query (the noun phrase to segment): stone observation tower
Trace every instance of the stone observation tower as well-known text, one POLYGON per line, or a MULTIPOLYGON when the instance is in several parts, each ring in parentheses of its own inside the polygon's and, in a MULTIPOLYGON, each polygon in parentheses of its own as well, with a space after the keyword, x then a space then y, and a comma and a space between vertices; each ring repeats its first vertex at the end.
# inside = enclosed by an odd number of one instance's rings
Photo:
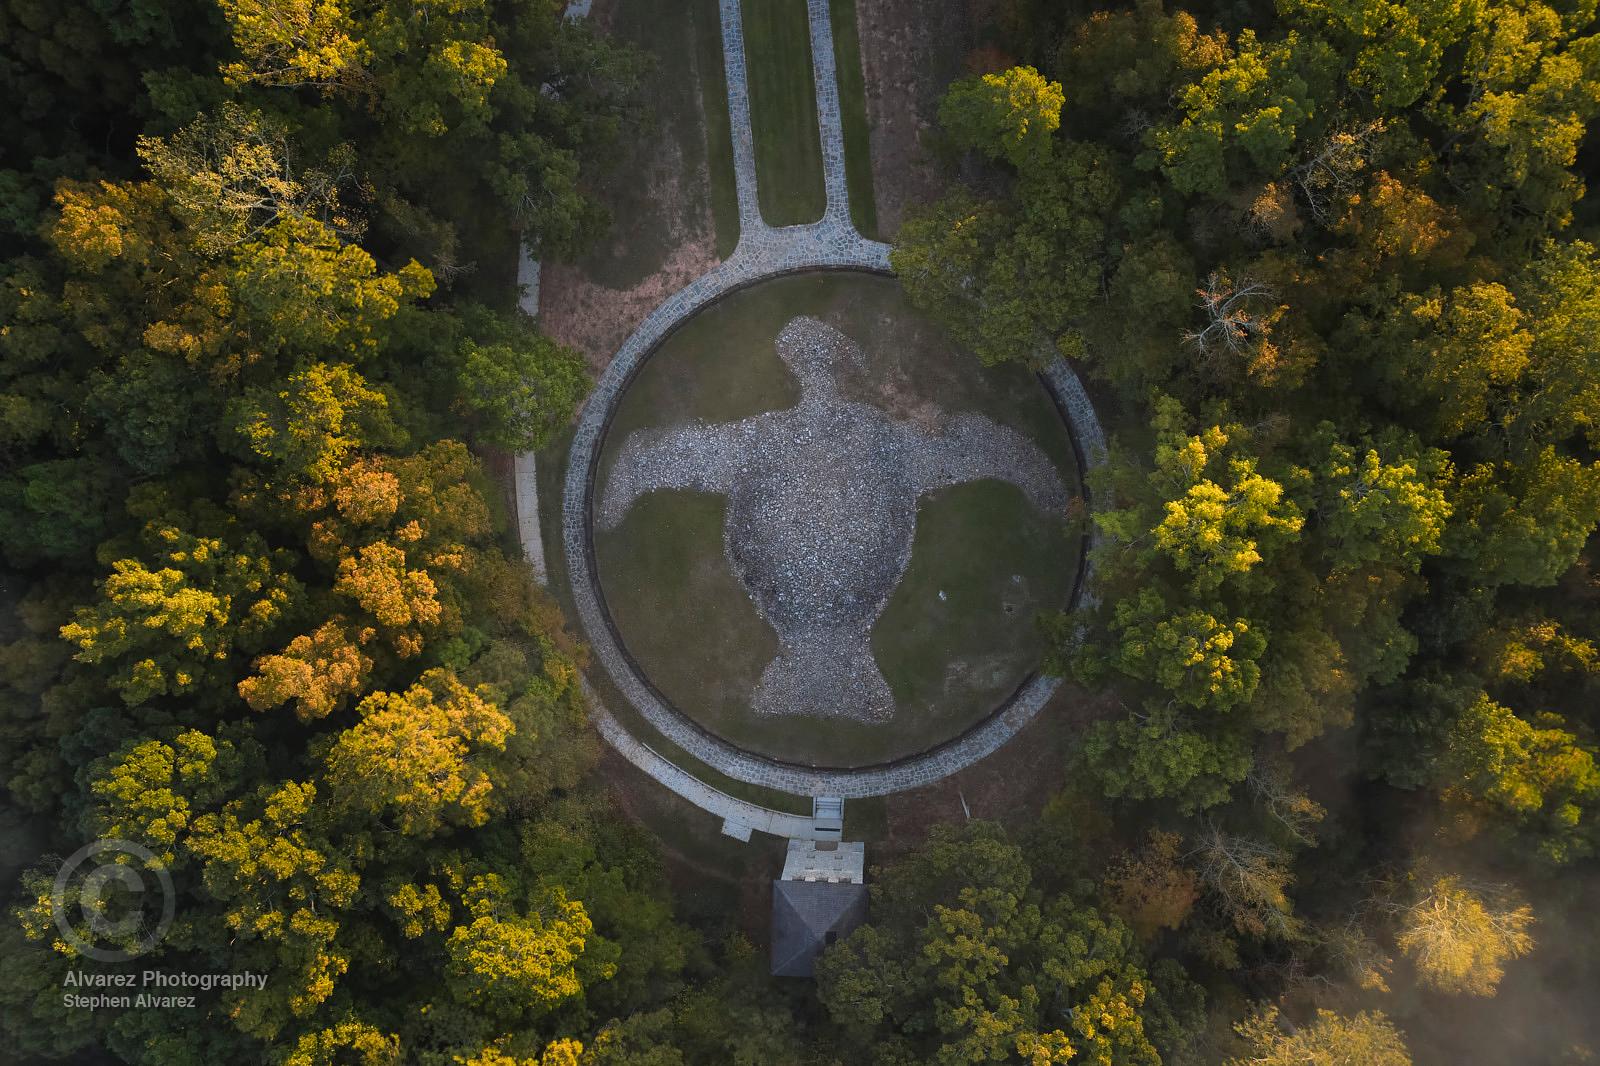
POLYGON ((771 972, 774 976, 813 977, 815 960, 821 952, 865 922, 868 915, 868 891, 864 883, 864 843, 845 842, 790 840, 782 876, 773 882, 771 941, 771 972))

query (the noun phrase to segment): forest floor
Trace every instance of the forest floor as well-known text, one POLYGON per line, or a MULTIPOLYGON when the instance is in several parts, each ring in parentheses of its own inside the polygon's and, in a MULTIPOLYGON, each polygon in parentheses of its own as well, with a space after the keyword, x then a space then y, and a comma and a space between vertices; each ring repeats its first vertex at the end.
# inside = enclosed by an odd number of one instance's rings
POLYGON ((581 351, 598 373, 643 318, 663 300, 731 254, 739 236, 717 0, 597 0, 589 16, 600 29, 640 49, 649 60, 642 95, 653 110, 620 140, 616 163, 605 168, 600 186, 590 190, 614 217, 607 236, 574 263, 547 258, 542 267, 540 324, 548 335, 581 351))
POLYGON ((877 227, 882 239, 892 240, 909 210, 938 198, 948 181, 947 168, 932 147, 940 97, 949 83, 966 72, 966 61, 994 16, 995 0, 855 0, 861 64, 863 70, 866 122, 870 135, 870 154, 877 227))

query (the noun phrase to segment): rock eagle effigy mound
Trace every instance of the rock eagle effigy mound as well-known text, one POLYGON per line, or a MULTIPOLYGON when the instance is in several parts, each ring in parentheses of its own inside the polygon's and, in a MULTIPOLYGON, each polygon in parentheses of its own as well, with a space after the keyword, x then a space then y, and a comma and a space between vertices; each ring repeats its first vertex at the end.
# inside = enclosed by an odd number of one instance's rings
POLYGON ((790 320, 776 339, 776 352, 800 382, 801 400, 796 406, 729 423, 694 422, 637 432, 625 439, 607 481, 595 516, 600 529, 615 528, 638 497, 655 490, 682 489, 726 495, 724 553, 757 610, 777 632, 780 653, 766 668, 751 698, 758 714, 843 717, 879 723, 893 716, 894 700, 871 651, 871 630, 909 565, 919 496, 945 486, 991 477, 1011 482, 1045 513, 1062 513, 1068 494, 1057 472, 1037 445, 1012 429, 972 413, 936 417, 937 433, 893 418, 874 406, 841 397, 837 379, 846 366, 861 364, 862 350, 849 337, 813 317, 803 316, 790 320))

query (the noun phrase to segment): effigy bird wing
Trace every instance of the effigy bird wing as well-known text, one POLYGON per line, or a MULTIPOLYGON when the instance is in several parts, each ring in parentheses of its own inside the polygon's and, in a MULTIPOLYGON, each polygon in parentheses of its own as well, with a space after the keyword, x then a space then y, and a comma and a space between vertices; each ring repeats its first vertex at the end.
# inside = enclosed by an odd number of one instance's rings
POLYGON ((727 494, 731 490, 740 468, 741 457, 751 455, 758 427, 753 419, 727 423, 691 422, 633 432, 626 440, 610 470, 595 515, 600 529, 610 529, 620 523, 636 498, 654 491, 677 489, 727 494))
POLYGON ((951 417, 941 431, 935 434, 909 424, 902 424, 900 431, 918 436, 917 446, 905 450, 914 460, 909 479, 919 495, 948 485, 989 478, 1007 481, 1022 490, 1037 509, 1047 513, 1060 513, 1067 504, 1067 490, 1053 464, 1037 444, 1017 431, 974 413, 966 412, 951 417))

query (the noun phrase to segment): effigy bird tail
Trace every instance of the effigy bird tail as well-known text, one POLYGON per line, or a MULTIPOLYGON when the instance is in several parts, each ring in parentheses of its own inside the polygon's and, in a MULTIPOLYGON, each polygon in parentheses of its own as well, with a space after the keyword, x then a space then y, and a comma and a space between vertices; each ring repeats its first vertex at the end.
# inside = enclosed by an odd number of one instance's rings
POLYGON ((894 701, 888 685, 871 654, 869 633, 833 632, 808 635, 783 645, 778 656, 767 665, 753 695, 753 707, 758 713, 772 715, 805 715, 831 718, 840 717, 875 723, 886 721, 893 715, 894 701))

